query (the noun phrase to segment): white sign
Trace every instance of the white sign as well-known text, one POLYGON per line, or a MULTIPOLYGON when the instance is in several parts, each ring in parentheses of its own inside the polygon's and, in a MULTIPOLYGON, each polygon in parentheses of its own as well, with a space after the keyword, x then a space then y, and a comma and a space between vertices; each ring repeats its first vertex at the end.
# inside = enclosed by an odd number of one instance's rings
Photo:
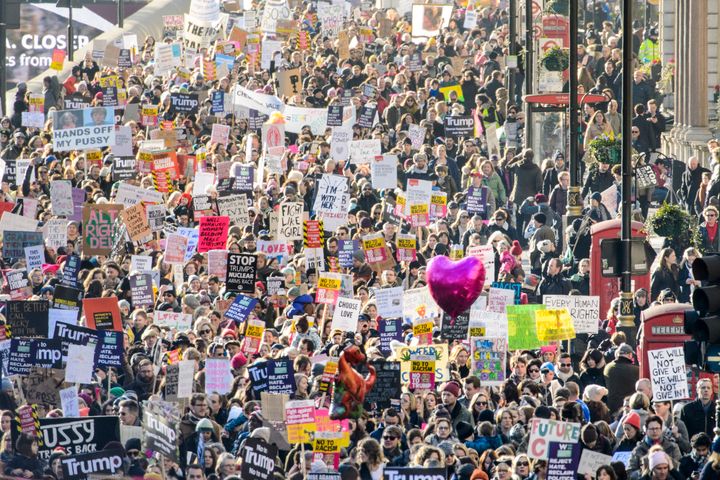
POLYGON ((600 301, 599 296, 561 295, 545 295, 542 302, 550 309, 561 309, 565 308, 570 312, 576 334, 586 333, 595 335, 598 331, 600 318, 600 301))
POLYGON ((147 203, 162 204, 164 203, 163 194, 155 190, 151 190, 132 185, 126 182, 120 182, 115 199, 115 203, 120 204, 128 208, 135 206, 140 201, 147 203))
POLYGON ((207 394, 214 393, 225 394, 231 391, 233 377, 230 368, 230 359, 206 359, 205 364, 205 391, 207 394))
POLYGON ((393 287, 391 288, 378 288, 373 290, 378 313, 383 319, 402 317, 403 311, 403 287, 393 287))
POLYGON ((397 155, 391 155, 388 154, 384 155, 376 155, 371 163, 371 175, 372 187, 378 190, 389 189, 393 189, 397 187, 397 171, 398 159, 397 155))
POLYGON ((403 301, 403 316, 406 322, 411 323, 420 316, 420 312, 424 309, 426 317, 433 317, 440 318, 440 309, 432 297, 427 287, 424 287, 405 291, 403 301))
POLYGON ((349 205, 349 196, 347 182, 345 177, 337 175, 323 174, 318 184, 317 193, 313 207, 313 211, 316 213, 317 219, 322 219, 324 223, 324 229, 328 231, 334 231, 341 226, 347 224, 347 213, 349 205))
POLYGON ((613 456, 607 455, 584 448, 582 452, 577 474, 582 475, 588 474, 591 478, 595 478, 597 469, 604 465, 610 465, 613 456))
POLYGON ((195 360, 186 360, 178 362, 179 368, 179 380, 177 396, 179 398, 190 398, 193 392, 193 388, 195 369, 195 360))
POLYGON ((51 182, 50 183, 50 199, 53 214, 62 217, 68 217, 73 214, 75 210, 72 199, 72 185, 69 180, 56 180, 51 182))
POLYGON ((46 245, 50 248, 56 249, 58 248, 67 246, 67 226, 70 221, 63 219, 51 219, 43 226, 43 232, 46 245))
POLYGON ((294 241, 303 239, 303 203, 299 202, 285 202, 280 204, 280 213, 278 227, 278 240, 284 241, 289 243, 294 241))
POLYGON ((371 163, 376 156, 381 155, 381 144, 379 139, 369 139, 367 140, 351 140, 349 147, 349 153, 352 164, 364 164, 371 163))
POLYGON ((158 311, 160 310, 154 312, 154 317, 153 324, 159 327, 166 327, 172 330, 173 329, 180 331, 190 329, 192 322, 192 315, 190 314, 179 313, 171 311, 158 311))
POLYGON ((531 418, 529 424, 529 438, 527 451, 527 455, 531 458, 546 460, 549 458, 549 446, 551 442, 574 443, 578 443, 580 438, 581 423, 564 422, 549 419, 535 418, 531 418))
POLYGON ((473 256, 477 257, 482 261, 485 271, 485 276, 484 287, 487 287, 495 281, 495 251, 491 245, 483 245, 479 246, 468 247, 466 254, 469 256, 473 256))
POLYGON ((45 259, 44 252, 44 248, 41 244, 37 246, 24 247, 25 254, 26 266, 28 271, 32 271, 34 269, 41 269, 43 263, 45 259))
POLYGON ((214 184, 214 179, 215 175, 211 172, 198 172, 195 174, 195 178, 193 186, 193 196, 203 195, 207 195, 207 188, 214 184))
POLYGON ((94 369, 94 359, 96 344, 90 344, 85 346, 73 344, 68 344, 68 350, 65 376, 65 380, 69 383, 80 383, 84 384, 91 383, 94 369))
POLYGON ((339 297, 334 312, 332 322, 332 329, 350 332, 355 332, 357 329, 358 319, 361 307, 361 301, 358 299, 354 299, 339 297))
POLYGON ((514 290, 497 288, 490 287, 487 305, 487 311, 495 313, 506 314, 506 305, 514 305, 514 297, 515 295, 514 290))
POLYGON ((131 255, 131 266, 130 268, 131 272, 135 271, 139 273, 149 273, 152 269, 152 257, 145 255, 131 255))
POLYGON ((232 195, 225 197, 218 197, 217 202, 218 208, 221 216, 228 216, 232 224, 245 226, 244 225, 250 224, 247 198, 245 194, 238 195, 232 195))
POLYGON ((664 349, 654 350, 648 350, 648 356, 650 371, 650 376, 652 383, 653 401, 669 401, 689 398, 686 364, 682 346, 664 349))
POLYGON ((331 157, 337 161, 344 161, 348 159, 350 154, 349 146, 353 136, 352 131, 353 130, 342 127, 332 127, 331 152, 331 157))
POLYGON ((77 386, 73 385, 73 386, 63 389, 59 391, 61 402, 61 406, 64 417, 80 417, 78 394, 77 386))

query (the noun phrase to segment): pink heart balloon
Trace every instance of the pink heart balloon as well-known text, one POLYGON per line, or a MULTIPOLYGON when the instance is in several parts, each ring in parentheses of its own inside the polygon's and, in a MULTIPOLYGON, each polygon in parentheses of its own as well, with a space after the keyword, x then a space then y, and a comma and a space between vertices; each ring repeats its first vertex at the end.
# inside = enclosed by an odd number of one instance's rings
POLYGON ((453 319, 469 309, 482 292, 485 278, 485 269, 480 259, 474 256, 468 257, 456 262, 452 261, 445 256, 440 255, 432 258, 428 264, 426 274, 428 288, 431 295, 438 305, 444 311, 453 319))

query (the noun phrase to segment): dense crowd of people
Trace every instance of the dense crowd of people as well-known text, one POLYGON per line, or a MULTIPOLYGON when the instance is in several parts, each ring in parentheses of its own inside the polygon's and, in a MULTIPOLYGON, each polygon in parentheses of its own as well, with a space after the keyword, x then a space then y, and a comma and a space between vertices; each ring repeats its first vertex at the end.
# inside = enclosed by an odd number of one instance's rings
MULTIPOLYGON (((67 180, 85 193, 85 204, 114 205, 121 182, 157 191, 157 177, 141 169, 117 181, 117 156, 110 146, 94 156, 83 150, 59 151, 53 147, 53 112, 65 110, 68 97, 95 108, 109 99, 101 79, 117 74, 128 105, 157 106, 160 125, 180 134, 171 148, 188 161, 163 195, 163 227, 146 243, 113 237, 116 248, 102 256, 84 251, 85 224, 68 220, 66 246, 45 246, 42 267, 30 270, 23 259, 4 259, 4 269, 27 269, 31 300, 53 300, 73 255, 81 255, 76 279, 84 299, 117 297, 125 343, 121 368, 95 368, 92 383, 79 385, 78 402, 82 416, 118 416, 121 428, 145 426, 142 413, 154 403, 168 405, 168 368, 179 359, 194 362, 192 395, 177 407, 177 461, 152 451, 138 435, 104 445, 123 452, 122 470, 113 478, 239 479, 247 442, 254 438, 278 446, 273 478, 301 479, 312 475, 338 473, 343 480, 379 480, 390 467, 441 468, 447 479, 545 480, 549 463, 528 450, 532 418, 580 423, 579 448, 611 456, 612 461, 581 477, 599 479, 711 479, 720 476, 720 437, 715 438, 715 392, 710 380, 699 380, 688 402, 655 401, 649 378, 640 378, 635 336, 643 311, 653 305, 687 301, 696 285, 690 266, 702 253, 719 249, 718 208, 720 153, 716 140, 707 144, 713 155, 712 172, 691 158, 680 179, 673 178, 674 163, 657 153, 669 120, 662 107, 660 52, 657 26, 637 23, 630 39, 635 60, 632 112, 622 112, 622 49, 628 43, 612 1, 596 6, 578 49, 579 93, 602 93, 607 101, 582 106, 580 158, 566 159, 567 151, 542 152, 524 147, 523 62, 509 70, 508 12, 493 2, 476 10, 457 1, 448 22, 432 38, 413 39, 411 18, 395 9, 353 5, 343 25, 349 45, 324 30, 314 3, 290 2, 301 33, 285 41, 266 69, 260 66, 258 55, 239 50, 225 76, 213 78, 205 64, 217 50, 203 48, 193 62, 158 75, 157 44, 173 44, 175 37, 141 39, 130 67, 101 67, 89 52, 64 79, 49 75, 38 93, 20 83, 11 116, 0 119, 0 155, 6 166, 2 187, 4 211, 36 219, 40 228, 58 218, 50 200, 51 182, 67 180), (702 218, 697 247, 659 252, 650 287, 634 293, 635 329, 624 331, 618 321, 617 302, 599 316, 597 333, 541 348, 508 352, 506 381, 490 387, 472 370, 469 340, 443 339, 442 315, 434 318, 430 345, 447 344, 449 376, 430 389, 411 389, 405 382, 399 397, 366 404, 361 416, 346 420, 347 442, 329 465, 308 444, 282 442, 249 372, 259 361, 288 359, 294 371, 292 400, 312 400, 318 410, 330 407, 325 365, 352 344, 360 346, 369 360, 400 360, 397 353, 381 350, 377 290, 400 286, 404 291, 427 287, 427 263, 435 256, 464 257, 475 247, 492 246, 496 281, 522 284, 522 303, 541 303, 545 295, 590 295, 590 226, 617 217, 621 186, 620 166, 590 155, 588 145, 598 138, 619 138, 623 115, 632 115, 636 167, 651 166, 656 184, 633 188, 634 217, 643 221, 663 201, 675 202, 702 218), (333 157, 334 129, 285 131, 280 173, 268 167, 262 127, 241 108, 211 114, 217 91, 230 98, 239 86, 261 97, 277 95, 285 105, 325 110, 338 105, 355 110, 355 120, 366 106, 377 109, 370 127, 352 124, 352 140, 379 139, 382 155, 396 155, 397 187, 377 189, 369 165, 333 157), (227 253, 249 253, 257 257, 254 291, 242 294, 258 301, 241 322, 224 315, 238 294, 209 265, 208 254, 192 251, 181 265, 165 262, 167 237, 181 228, 199 229, 201 216, 219 216, 218 200, 226 194, 219 165, 230 163, 230 177, 251 165, 257 172, 246 224, 231 223, 223 242, 227 253), (315 218, 315 199, 322 175, 344 176, 350 200, 341 227, 324 232, 321 261, 311 263, 303 241, 288 242, 281 256, 260 249, 275 239, 272 218, 281 202, 301 202, 308 221, 315 218), (324 270, 351 275, 352 285, 340 294, 360 300, 357 332, 332 329, 333 305, 317 301, 318 281, 324 270), (445 193, 444 207, 423 226, 397 208, 413 180, 431 181, 433 193, 445 193), (154 304, 135 305, 131 285, 133 254, 152 258, 154 304), (354 250, 347 265, 340 262, 344 245, 378 232, 392 263, 378 268, 362 250, 354 250), (571 165, 583 162, 583 215, 564 227, 571 165), (206 362, 229 358, 233 382, 228 393, 206 392, 206 362), (446 117, 474 117, 475 133, 458 137, 446 134, 446 117), (37 94, 43 95, 45 127, 25 127, 24 118, 37 94), (197 171, 217 174, 205 191, 210 206, 199 208, 193 186, 197 171), (300 92, 283 96, 277 78, 282 71, 300 69, 300 92), (171 94, 200 94, 198 113, 177 112, 171 94), (162 311, 191 315, 189 328, 169 328, 156 320, 162 311), (405 233, 416 238, 414 260, 400 259, 398 240, 405 233), (231 126, 228 142, 218 143, 212 139, 214 124, 231 126), (256 346, 246 334, 252 321, 260 321, 264 331, 256 346), (27 169, 10 178, 8 167, 29 159, 27 169), (617 194, 610 198, 603 194, 615 185, 617 194), (422 126, 422 139, 410 134, 422 126)), ((61 479, 68 451, 57 447, 47 459, 39 455, 38 437, 13 431, 25 402, 21 384, 2 377, 0 463, 6 476, 61 479)), ((131 128, 133 154, 137 154, 156 127, 118 117, 118 122, 131 128)), ((34 404, 38 419, 65 417, 61 404, 34 404)), ((404 318, 400 345, 428 344, 413 333, 413 319, 404 318)), ((11 286, 6 279, 2 289, 10 299, 11 286)), ((231 9, 230 19, 244 16, 231 9)))

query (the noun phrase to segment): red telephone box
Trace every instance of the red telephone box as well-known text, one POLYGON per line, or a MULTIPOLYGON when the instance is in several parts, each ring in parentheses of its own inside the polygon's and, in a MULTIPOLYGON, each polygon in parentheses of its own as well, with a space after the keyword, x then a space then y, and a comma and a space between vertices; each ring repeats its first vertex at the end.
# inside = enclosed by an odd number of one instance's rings
MULTIPOLYGON (((602 277, 603 268, 601 256, 600 243, 603 239, 620 238, 621 219, 614 219, 594 224, 591 228, 591 241, 590 258, 591 262, 590 281, 590 295, 600 296, 600 315, 602 320, 607 312, 613 299, 619 297, 620 291, 620 277, 602 277)), ((643 275, 632 275, 633 285, 633 291, 643 288, 650 292, 650 273, 643 275)), ((632 237, 645 239, 646 234, 643 230, 644 224, 634 221, 632 225, 632 237)), ((620 255, 621 251, 616 253, 620 255)))
MULTIPOLYGON (((683 304, 674 303, 650 307, 641 313, 641 336, 637 348, 637 354, 641 378, 650 378, 649 364, 647 355, 647 351, 673 347, 682 347, 684 342, 691 339, 691 335, 686 335, 683 328, 684 312, 693 309, 690 304, 683 304)), ((688 390, 692 397, 695 398, 695 385, 698 379, 697 370, 687 365, 689 387, 688 390)), ((717 391, 717 380, 715 375, 711 373, 699 372, 699 378, 710 378, 713 382, 715 391, 717 391)))

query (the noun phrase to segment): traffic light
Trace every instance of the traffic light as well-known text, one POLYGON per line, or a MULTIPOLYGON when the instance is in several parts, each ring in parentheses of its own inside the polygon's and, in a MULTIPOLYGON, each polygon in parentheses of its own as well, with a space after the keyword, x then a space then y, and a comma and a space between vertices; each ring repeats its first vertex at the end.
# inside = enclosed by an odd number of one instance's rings
POLYGON ((704 286, 696 288, 692 295, 693 310, 686 311, 684 315, 684 329, 685 333, 692 336, 693 340, 684 342, 684 352, 687 364, 697 366, 702 369, 715 373, 720 373, 720 359, 718 355, 720 351, 720 255, 713 254, 702 258, 697 258, 692 265, 694 279, 704 282, 704 286))

